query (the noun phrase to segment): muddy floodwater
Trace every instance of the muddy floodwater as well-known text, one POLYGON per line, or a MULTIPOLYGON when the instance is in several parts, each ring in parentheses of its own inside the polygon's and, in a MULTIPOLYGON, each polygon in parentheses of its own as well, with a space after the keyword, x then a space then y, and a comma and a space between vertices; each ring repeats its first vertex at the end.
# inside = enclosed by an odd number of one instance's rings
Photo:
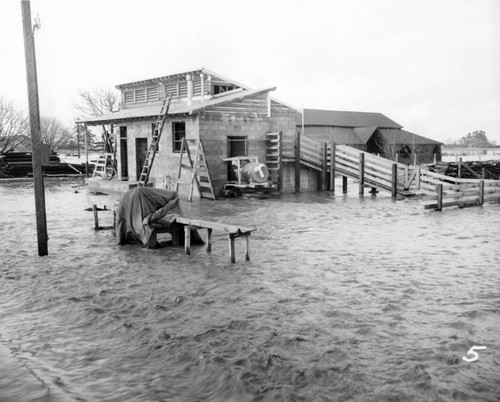
MULTIPOLYGON (((143 249, 138 245, 116 246, 111 231, 93 231, 93 213, 84 210, 93 204, 113 206, 117 195, 90 195, 80 182, 46 183, 49 255, 40 259, 37 254, 34 196, 32 184, 0 185, 0 401, 479 401, 500 401, 500 204, 463 209, 453 208, 438 212, 424 210, 420 200, 393 201, 385 192, 376 197, 325 193, 292 195, 276 199, 232 199, 181 204, 186 216, 206 218, 258 228, 250 237, 250 262, 244 262, 244 241, 236 239, 236 265, 229 262, 227 238, 214 230, 211 255, 196 245, 190 257, 180 248, 143 249)), ((111 225, 111 212, 100 212, 101 225, 111 225)))

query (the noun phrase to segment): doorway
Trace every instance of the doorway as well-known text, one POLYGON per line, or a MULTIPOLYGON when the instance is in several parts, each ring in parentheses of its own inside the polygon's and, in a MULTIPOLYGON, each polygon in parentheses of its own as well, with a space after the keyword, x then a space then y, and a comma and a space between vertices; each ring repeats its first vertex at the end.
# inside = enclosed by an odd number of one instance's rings
MULTIPOLYGON (((228 136, 227 141, 227 153, 228 157, 247 156, 248 154, 248 138, 245 136, 228 136)), ((229 181, 237 180, 236 166, 229 162, 227 164, 227 177, 229 181)))
POLYGON ((139 180, 142 170, 144 163, 146 159, 148 148, 148 139, 146 138, 136 138, 136 175, 136 179, 139 180))
POLYGON ((122 179, 128 179, 128 158, 127 139, 120 139, 120 155, 121 175, 122 179))

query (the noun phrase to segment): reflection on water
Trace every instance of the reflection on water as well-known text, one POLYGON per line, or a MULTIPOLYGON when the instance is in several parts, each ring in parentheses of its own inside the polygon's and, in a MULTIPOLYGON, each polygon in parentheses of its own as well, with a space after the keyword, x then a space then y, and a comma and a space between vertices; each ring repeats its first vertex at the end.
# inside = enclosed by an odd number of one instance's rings
MULTIPOLYGON (((17 367, 23 366, 41 387, 42 400, 119 401, 222 401, 293 400, 415 401, 447 400, 494 401, 499 400, 500 344, 500 205, 463 209, 449 209, 440 213, 425 211, 418 200, 393 201, 383 193, 376 198, 327 194, 291 195, 278 200, 239 199, 183 204, 184 214, 257 227, 250 240, 251 262, 243 262, 244 243, 236 240, 237 264, 229 264, 227 238, 215 231, 212 255, 197 247, 189 257, 179 248, 146 250, 134 245, 116 247, 111 232, 94 232, 92 212, 83 211, 93 203, 113 205, 117 197, 88 195, 78 183, 47 184, 49 256, 38 258, 32 186, 0 186, 0 357, 3 361, 0 400, 31 400, 36 392, 20 386, 17 367), (467 363, 461 359, 473 345, 486 346, 475 362, 467 363)), ((99 214, 103 226, 112 222, 111 212, 99 214)))

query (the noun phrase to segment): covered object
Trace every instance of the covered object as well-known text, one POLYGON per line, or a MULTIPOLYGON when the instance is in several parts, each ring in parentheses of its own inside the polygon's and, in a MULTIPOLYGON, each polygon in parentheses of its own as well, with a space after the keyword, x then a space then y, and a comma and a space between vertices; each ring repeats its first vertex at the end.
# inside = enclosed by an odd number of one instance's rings
POLYGON ((123 194, 120 198, 117 215, 116 230, 116 238, 117 244, 123 245, 131 242, 141 242, 144 247, 152 248, 157 246, 156 231, 170 231, 176 224, 176 217, 183 215, 180 206, 177 192, 154 188, 138 186, 123 194))

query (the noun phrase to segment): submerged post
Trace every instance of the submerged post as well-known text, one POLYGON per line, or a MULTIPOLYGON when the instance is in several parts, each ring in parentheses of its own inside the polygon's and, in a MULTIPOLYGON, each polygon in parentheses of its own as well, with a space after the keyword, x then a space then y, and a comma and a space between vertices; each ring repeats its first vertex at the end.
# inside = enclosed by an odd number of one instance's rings
POLYGON ((483 205, 484 203, 484 187, 485 183, 484 180, 481 180, 479 184, 480 184, 479 189, 479 205, 483 205))
POLYGON ((296 136, 295 157, 295 192, 298 193, 300 192, 300 141, 301 133, 297 130, 296 136))
POLYGON ((392 197, 395 198, 397 197, 397 170, 398 166, 397 163, 393 163, 392 166, 392 197))
POLYGON ((324 143, 322 149, 322 191, 326 191, 327 187, 327 143, 324 143))
POLYGON ((32 149, 32 158, 35 200, 38 248, 38 252, 39 256, 48 255, 48 242, 45 201, 44 183, 41 159, 40 120, 37 78, 36 69, 36 63, 34 41, 34 29, 39 27, 38 25, 32 26, 31 19, 30 0, 21 0, 23 30, 24 38, 26 73, 28 88, 29 114, 32 149))
POLYGON ((335 192, 335 158, 336 146, 334 142, 332 142, 330 148, 330 191, 335 192))
POLYGON ((93 209, 94 221, 95 225, 94 228, 96 231, 99 230, 99 225, 98 214, 97 205, 95 204, 93 204, 93 209))
POLYGON ((437 206, 436 210, 438 211, 442 211, 442 206, 443 190, 443 186, 442 184, 438 184, 437 186, 436 184, 437 196, 437 206))
POLYGON ((343 182, 342 186, 343 190, 343 194, 347 194, 348 190, 348 180, 347 176, 343 176, 343 182))
POLYGON ((363 194, 364 192, 364 184, 365 164, 365 155, 362 151, 359 155, 359 194, 363 194))

